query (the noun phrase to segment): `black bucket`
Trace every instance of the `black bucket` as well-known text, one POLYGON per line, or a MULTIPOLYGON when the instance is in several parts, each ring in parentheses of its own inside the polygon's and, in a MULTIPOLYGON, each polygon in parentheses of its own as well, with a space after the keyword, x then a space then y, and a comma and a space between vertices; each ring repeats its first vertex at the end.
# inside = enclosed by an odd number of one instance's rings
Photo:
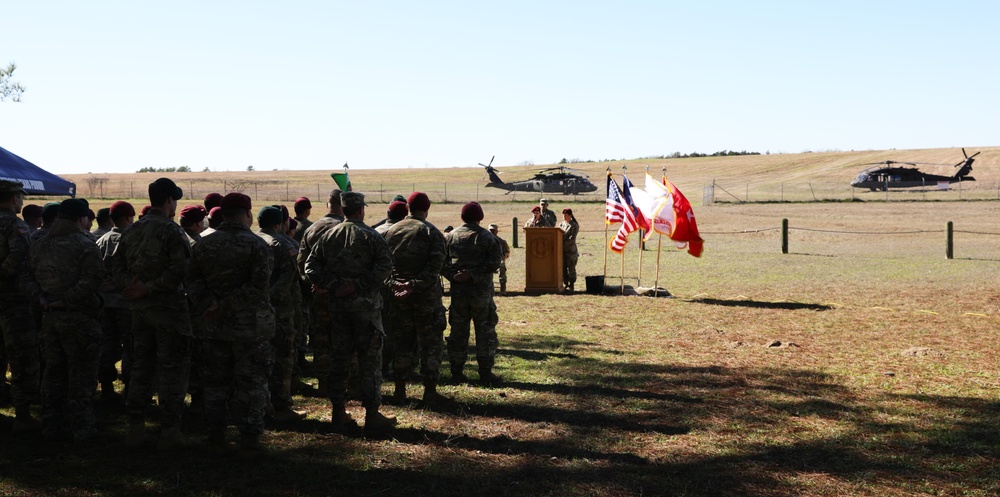
POLYGON ((585 276, 586 289, 586 293, 590 294, 599 295, 603 293, 605 276, 602 275, 598 276, 585 276))

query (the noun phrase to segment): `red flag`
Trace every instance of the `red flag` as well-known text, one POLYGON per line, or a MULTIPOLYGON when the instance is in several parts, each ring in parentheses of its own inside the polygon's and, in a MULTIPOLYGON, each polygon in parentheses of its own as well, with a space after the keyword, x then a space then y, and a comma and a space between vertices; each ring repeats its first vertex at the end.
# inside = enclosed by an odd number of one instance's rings
POLYGON ((670 235, 670 238, 676 242, 686 242, 688 246, 688 253, 696 257, 700 257, 703 250, 703 241, 700 236, 693 211, 689 202, 679 189, 664 177, 663 181, 670 191, 673 198, 673 206, 675 214, 675 223, 670 235))

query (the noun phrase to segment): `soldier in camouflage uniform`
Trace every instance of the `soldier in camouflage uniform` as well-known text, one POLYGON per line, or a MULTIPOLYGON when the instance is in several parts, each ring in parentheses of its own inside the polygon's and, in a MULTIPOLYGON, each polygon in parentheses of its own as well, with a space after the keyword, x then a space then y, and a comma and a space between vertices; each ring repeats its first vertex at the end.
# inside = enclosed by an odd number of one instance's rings
POLYGON ((373 435, 383 435, 397 423, 394 417, 386 417, 380 413, 381 357, 384 334, 381 322, 380 309, 382 305, 381 288, 392 271, 392 260, 385 240, 363 222, 365 213, 364 194, 346 191, 342 196, 343 211, 347 219, 326 232, 313 248, 306 262, 306 274, 314 285, 330 293, 330 309, 336 309, 337 315, 328 325, 331 348, 331 370, 329 384, 329 395, 332 406, 332 421, 335 428, 340 429, 354 422, 345 411, 346 396, 352 358, 356 357, 359 365, 358 386, 362 404, 366 410, 365 431, 373 435))
POLYGON ((15 410, 14 433, 37 430, 40 424, 30 414, 30 404, 37 400, 40 378, 36 328, 27 296, 21 291, 21 285, 27 277, 27 261, 29 253, 29 226, 15 215, 21 210, 25 193, 20 183, 0 179, 0 333, 11 372, 11 396, 15 410))
POLYGON ((82 199, 68 199, 61 203, 59 217, 52 225, 49 234, 31 247, 29 261, 31 276, 27 279, 26 290, 30 297, 44 311, 40 336, 45 364, 41 387, 43 438, 50 440, 69 438, 80 440, 93 437, 97 432, 91 398, 95 389, 100 351, 101 329, 100 323, 101 303, 98 291, 105 278, 105 269, 97 246, 87 235, 88 209, 82 199))
POLYGON ((499 228, 497 224, 490 224, 488 227, 490 233, 497 237, 498 241, 501 243, 502 253, 502 258, 499 273, 500 295, 506 296, 507 272, 506 260, 509 258, 511 251, 508 242, 499 236, 498 232, 499 228))
POLYGON ((91 232, 97 240, 98 239, 111 230, 114 225, 110 217, 110 208, 100 208, 96 214, 96 220, 98 227, 91 232))
POLYGON ((240 445, 247 449, 258 449, 264 428, 264 414, 268 401, 268 380, 273 361, 273 352, 269 341, 275 333, 275 314, 269 302, 271 272, 275 262, 272 249, 249 228, 253 221, 250 198, 240 193, 231 193, 225 196, 221 207, 224 221, 214 233, 196 245, 187 281, 194 301, 202 305, 198 310, 204 317, 206 356, 205 416, 210 428, 209 444, 224 445, 227 416, 231 411, 240 434, 240 445))
MULTIPOLYGON (((396 312, 393 309, 393 302, 390 298, 390 288, 387 284, 383 289, 383 307, 381 312, 385 338, 383 350, 382 372, 384 378, 393 378, 393 363, 396 348, 395 334, 392 329, 392 321, 389 317, 396 312)), ((384 237, 387 231, 396 223, 404 219, 408 213, 407 201, 394 200, 390 203, 385 221, 379 227, 374 227, 375 231, 384 237)))
POLYGON ((405 402, 406 379, 419 362, 425 389, 423 399, 426 403, 448 400, 436 392, 443 349, 443 332, 446 325, 440 277, 446 258, 444 237, 432 224, 426 221, 431 202, 426 194, 415 191, 408 199, 412 214, 403 220, 392 224, 385 236, 393 259, 393 269, 391 280, 392 323, 390 328, 395 335, 396 353, 394 363, 395 383, 394 402, 405 402))
POLYGON ((268 206, 261 209, 257 217, 259 229, 256 233, 268 246, 273 256, 273 268, 270 275, 269 286, 270 302, 275 312, 276 325, 273 337, 270 342, 274 350, 274 365, 269 379, 270 397, 269 413, 275 420, 282 421, 298 419, 303 417, 291 409, 292 405, 291 384, 294 366, 296 333, 295 326, 295 311, 300 302, 296 301, 293 289, 297 289, 299 284, 298 270, 284 235, 278 231, 283 224, 283 215, 280 209, 274 206, 268 206))
POLYGON ((202 238, 202 233, 205 229, 205 225, 204 221, 208 214, 204 207, 200 205, 185 206, 180 212, 179 219, 179 223, 182 228, 189 239, 192 247, 202 238))
POLYGON ((557 219, 556 215, 553 211, 548 208, 548 201, 542 197, 539 202, 539 206, 541 210, 541 215, 544 221, 543 226, 546 227, 556 227, 557 219))
POLYGON ((344 220, 341 202, 341 189, 331 190, 327 204, 328 213, 310 226, 303 234, 297 260, 300 275, 309 291, 304 294, 304 300, 310 304, 310 344, 313 354, 313 371, 319 382, 319 395, 329 396, 328 382, 330 370, 330 348, 328 328, 330 319, 329 297, 324 289, 315 287, 313 282, 306 276, 305 264, 314 247, 325 233, 344 220))
POLYGON ((22 218, 28 226, 30 232, 33 232, 41 227, 42 223, 42 207, 36 204, 28 204, 22 208, 21 213, 22 218))
POLYGON ((476 352, 480 381, 487 385, 497 385, 502 380, 492 372, 498 341, 495 329, 497 322, 496 306, 493 300, 493 274, 499 268, 502 258, 501 246, 498 239, 479 225, 484 215, 479 203, 472 202, 462 207, 461 216, 464 224, 450 233, 446 240, 447 253, 449 260, 443 275, 451 282, 451 303, 449 311, 450 334, 447 340, 447 347, 453 381, 460 382, 467 381, 463 371, 468 354, 468 345, 470 334, 470 321, 475 324, 476 352))
POLYGON ((57 202, 48 202, 42 208, 42 224, 38 229, 31 232, 30 235, 30 240, 32 243, 36 241, 47 234, 52 224, 57 219, 60 204, 57 202))
POLYGON ((294 218, 297 224, 294 230, 293 238, 300 243, 305 232, 313 223, 309 219, 312 207, 310 199, 306 197, 299 197, 292 206, 295 212, 295 216, 294 218))
POLYGON ((190 246, 182 229, 173 220, 178 202, 183 196, 183 191, 167 178, 160 178, 148 186, 151 209, 122 234, 112 260, 113 280, 130 304, 133 318, 134 362, 126 404, 131 419, 126 445, 133 448, 144 445, 148 439, 145 430, 144 413, 156 389, 162 413, 162 431, 159 444, 161 451, 195 445, 181 433, 180 428, 189 375, 191 342, 193 334, 183 282, 191 254, 190 246))
POLYGON ((563 259, 564 263, 563 280, 564 288, 569 291, 574 291, 575 282, 577 278, 576 267, 579 258, 579 254, 576 241, 579 231, 579 225, 571 209, 567 208, 562 211, 565 220, 560 223, 559 228, 564 232, 563 239, 563 259))
POLYGON ((98 373, 98 379, 101 386, 102 399, 114 400, 114 381, 119 378, 116 364, 120 359, 122 363, 121 377, 127 391, 133 359, 132 340, 132 316, 125 298, 121 291, 115 287, 110 276, 112 257, 123 232, 133 223, 135 212, 134 208, 129 202, 118 201, 112 204, 109 211, 114 227, 97 241, 97 246, 101 253, 107 276, 100 293, 104 303, 102 326, 101 350, 98 373))

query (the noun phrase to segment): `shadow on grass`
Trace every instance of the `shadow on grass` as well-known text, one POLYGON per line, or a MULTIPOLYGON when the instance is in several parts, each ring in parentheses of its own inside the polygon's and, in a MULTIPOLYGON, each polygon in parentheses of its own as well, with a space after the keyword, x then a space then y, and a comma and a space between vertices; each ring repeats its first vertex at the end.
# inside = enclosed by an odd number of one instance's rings
MULTIPOLYGON (((540 364, 557 385, 512 380, 500 390, 527 392, 526 396, 476 395, 451 407, 421 414, 438 418, 434 427, 400 427, 390 442, 331 434, 327 423, 315 418, 272 428, 265 441, 273 449, 264 454, 218 453, 202 449, 180 453, 126 452, 123 447, 126 417, 106 410, 99 411, 106 438, 74 444, 43 443, 36 437, 0 433, 0 495, 385 495, 487 496, 512 495, 673 495, 697 496, 796 495, 890 494, 951 494, 996 495, 1000 490, 998 468, 1000 403, 976 398, 860 392, 840 384, 837 377, 812 370, 781 368, 664 365, 631 362, 615 363, 594 358, 565 355, 540 364), (530 426, 509 430, 512 421, 530 422, 530 426)), ((593 344, 541 337, 538 343, 521 342, 518 349, 544 351, 546 342, 584 354, 593 344)))
POLYGON ((821 304, 789 302, 771 302, 751 300, 701 299, 692 299, 687 302, 722 306, 789 310, 811 310, 822 311, 832 309, 832 306, 821 304))

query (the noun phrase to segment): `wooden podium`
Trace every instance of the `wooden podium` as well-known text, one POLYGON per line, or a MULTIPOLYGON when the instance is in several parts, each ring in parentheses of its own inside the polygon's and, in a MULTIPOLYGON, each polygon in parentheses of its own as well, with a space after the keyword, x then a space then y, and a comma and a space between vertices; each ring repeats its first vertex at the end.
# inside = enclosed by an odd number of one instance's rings
POLYGON ((525 293, 561 293, 563 289, 563 232, 560 228, 546 227, 524 228, 526 240, 525 247, 526 258, 525 267, 526 274, 525 287, 525 293))

